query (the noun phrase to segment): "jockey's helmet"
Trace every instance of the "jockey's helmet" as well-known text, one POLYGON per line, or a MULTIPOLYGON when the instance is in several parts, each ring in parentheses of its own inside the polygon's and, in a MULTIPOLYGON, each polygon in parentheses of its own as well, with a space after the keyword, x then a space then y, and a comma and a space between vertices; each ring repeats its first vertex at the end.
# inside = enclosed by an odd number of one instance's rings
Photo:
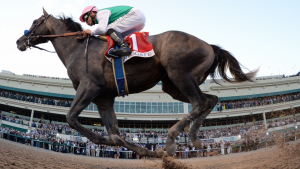
POLYGON ((98 12, 99 9, 95 6, 91 5, 86 7, 85 7, 83 11, 82 10, 82 14, 79 19, 80 19, 81 22, 85 22, 84 18, 82 17, 86 15, 85 14, 92 11, 97 12, 98 12))

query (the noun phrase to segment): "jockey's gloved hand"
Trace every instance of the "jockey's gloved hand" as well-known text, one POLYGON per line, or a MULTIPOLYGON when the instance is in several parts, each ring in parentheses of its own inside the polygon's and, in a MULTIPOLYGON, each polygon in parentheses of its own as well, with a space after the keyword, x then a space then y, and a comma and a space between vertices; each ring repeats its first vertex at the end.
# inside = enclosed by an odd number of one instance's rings
POLYGON ((92 31, 88 29, 84 30, 85 33, 91 35, 92 31))

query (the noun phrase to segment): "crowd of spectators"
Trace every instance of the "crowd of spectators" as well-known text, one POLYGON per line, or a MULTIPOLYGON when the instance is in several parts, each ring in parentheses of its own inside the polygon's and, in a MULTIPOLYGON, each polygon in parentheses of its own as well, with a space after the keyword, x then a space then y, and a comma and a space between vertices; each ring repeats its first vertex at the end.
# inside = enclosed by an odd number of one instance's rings
POLYGON ((267 97, 255 98, 251 99, 237 100, 225 101, 220 103, 218 109, 220 111, 228 109, 233 109, 244 108, 262 106, 269 105, 273 104, 282 103, 290 101, 299 100, 300 98, 300 93, 293 93, 291 94, 287 94, 267 97))
POLYGON ((299 72, 293 75, 283 75, 283 78, 293 77, 298 76, 300 76, 300 70, 299 72))
MULTIPOLYGON (((246 131, 253 130, 260 130, 265 128, 265 127, 262 121, 260 121, 255 123, 255 125, 241 125, 228 127, 224 127, 220 126, 219 128, 211 129, 204 129, 200 128, 198 132, 198 137, 201 139, 208 139, 224 137, 230 137, 234 136, 243 135, 246 131)), ((46 134, 51 135, 61 134, 77 136, 82 136, 79 132, 65 124, 46 123, 45 121, 40 121, 38 122, 34 120, 30 126, 35 127, 36 134, 41 136, 46 134)), ((155 141, 152 143, 158 143, 158 139, 163 140, 167 140, 167 132, 163 131, 146 130, 142 129, 143 130, 138 130, 133 133, 128 130, 120 130, 120 136, 128 141, 140 143, 142 139, 146 139, 149 144, 149 138, 151 138, 155 141)), ((276 120, 267 120, 267 128, 276 127, 287 125, 295 123, 300 122, 300 116, 295 116, 287 118, 283 118, 276 120)), ((0 115, 1 119, 11 122, 19 124, 29 124, 29 117, 23 117, 4 115, 0 115)), ((188 132, 182 131, 178 136, 176 140, 179 142, 180 138, 184 138, 184 142, 188 142, 189 138, 188 132)), ((99 129, 95 128, 88 129, 93 132, 102 136, 108 136, 108 133, 104 130, 99 129)))
POLYGON ((59 99, 44 97, 40 97, 32 95, 20 94, 15 92, 1 91, 0 92, 0 96, 8 98, 22 101, 35 103, 49 105, 58 106, 67 107, 71 107, 72 102, 71 100, 59 99))
POLYGON ((23 74, 23 76, 34 77, 41 78, 54 79, 68 80, 71 80, 69 78, 65 78, 55 77, 45 76, 35 75, 27 74, 23 74))
MULTIPOLYGON (((271 76, 259 77, 255 77, 255 79, 256 81, 261 80, 266 80, 277 79, 286 78, 300 76, 300 72, 297 73, 293 75, 283 75, 271 76)), ((219 83, 229 83, 223 79, 217 79, 215 80, 219 83)), ((214 80, 210 80, 210 83, 215 83, 215 82, 214 80)), ((232 78, 230 79, 234 81, 234 79, 232 78)))
MULTIPOLYGON (((188 132, 181 132, 176 140, 178 145, 176 154, 174 156, 179 158, 202 157, 227 154, 232 152, 232 147, 239 145, 240 149, 239 151, 248 151, 257 149, 260 143, 264 141, 270 141, 280 135, 284 134, 284 136, 293 136, 300 132, 298 128, 280 133, 276 132, 268 134, 262 122, 258 122, 251 125, 244 125, 204 130, 199 130, 198 134, 199 138, 207 140, 201 144, 203 149, 197 149, 190 143, 188 132), (242 139, 233 141, 229 140, 209 143, 208 139, 211 139, 223 137, 237 136, 242 139), (185 138, 183 143, 178 141, 181 137, 185 138)), ((88 142, 69 140, 63 139, 59 137, 59 134, 63 134, 82 135, 67 125, 47 123, 39 121, 39 122, 34 121, 31 126, 35 128, 30 132, 22 132, 4 127, 1 127, 1 133, 8 133, 25 138, 25 139, 18 141, 26 144, 41 147, 41 142, 47 142, 47 149, 63 153, 70 152, 79 155, 95 156, 107 158, 143 158, 134 152, 128 150, 124 147, 100 145, 97 145, 89 141, 88 142)), ((120 136, 129 141, 136 138, 139 142, 141 138, 147 138, 151 137, 155 138, 155 144, 148 148, 153 151, 157 148, 164 148, 164 144, 157 144, 157 138, 162 137, 167 138, 167 132, 160 132, 145 130, 136 131, 136 133, 131 133, 128 131, 124 131, 120 130, 120 136)), ((283 126, 300 122, 300 116, 295 116, 273 120, 268 120, 267 124, 267 128, 271 128, 283 126)), ((25 121, 29 121, 29 118, 18 118, 18 116, 13 117, 2 115, 0 114, 1 119, 12 122, 21 124, 25 121)), ((102 130, 90 129, 92 131, 103 136, 107 136, 107 132, 102 130)), ((146 144, 139 143, 138 145, 146 147, 146 144)))
MULTIPOLYGON (((253 107, 269 105, 273 104, 282 103, 290 101, 299 100, 300 98, 300 93, 291 93, 293 94, 288 94, 273 96, 256 98, 250 99, 234 100, 228 101, 224 101, 216 105, 215 109, 213 110, 217 111, 220 111, 230 109, 235 109, 253 107)), ((0 96, 12 99, 29 102, 41 104, 57 106, 66 107, 71 107, 72 103, 72 100, 61 99, 45 97, 38 96, 32 95, 22 94, 14 92, 4 91, 0 91, 0 96)))

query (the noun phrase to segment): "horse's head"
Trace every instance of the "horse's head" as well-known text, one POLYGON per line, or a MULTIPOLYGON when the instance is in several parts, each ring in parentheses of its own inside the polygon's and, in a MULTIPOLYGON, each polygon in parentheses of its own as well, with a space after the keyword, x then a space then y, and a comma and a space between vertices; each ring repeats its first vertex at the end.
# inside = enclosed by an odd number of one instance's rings
POLYGON ((49 17, 51 17, 52 16, 47 13, 44 8, 43 11, 44 15, 43 15, 39 18, 33 21, 33 23, 30 29, 24 31, 24 35, 19 38, 16 43, 17 44, 17 48, 21 51, 25 51, 28 48, 35 45, 48 42, 49 39, 47 38, 39 38, 39 35, 46 35, 50 33, 49 29, 46 27, 46 23, 49 17))

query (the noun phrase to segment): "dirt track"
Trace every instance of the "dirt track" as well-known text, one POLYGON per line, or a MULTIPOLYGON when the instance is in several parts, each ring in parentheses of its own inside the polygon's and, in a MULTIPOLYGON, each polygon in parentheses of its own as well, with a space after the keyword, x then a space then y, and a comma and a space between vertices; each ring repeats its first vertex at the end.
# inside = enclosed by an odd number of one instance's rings
POLYGON ((258 168, 300 168, 300 140, 293 142, 288 145, 281 148, 276 147, 257 150, 252 152, 232 154, 223 156, 218 156, 206 158, 197 158, 182 160, 174 160, 170 158, 165 160, 165 164, 160 160, 130 160, 101 158, 81 156, 70 154, 64 154, 41 149, 2 139, 0 139, 0 168, 73 168, 71 169, 80 168, 108 168, 112 169, 117 168, 163 168, 164 166, 167 168, 178 168, 182 169, 187 168, 258 168))

